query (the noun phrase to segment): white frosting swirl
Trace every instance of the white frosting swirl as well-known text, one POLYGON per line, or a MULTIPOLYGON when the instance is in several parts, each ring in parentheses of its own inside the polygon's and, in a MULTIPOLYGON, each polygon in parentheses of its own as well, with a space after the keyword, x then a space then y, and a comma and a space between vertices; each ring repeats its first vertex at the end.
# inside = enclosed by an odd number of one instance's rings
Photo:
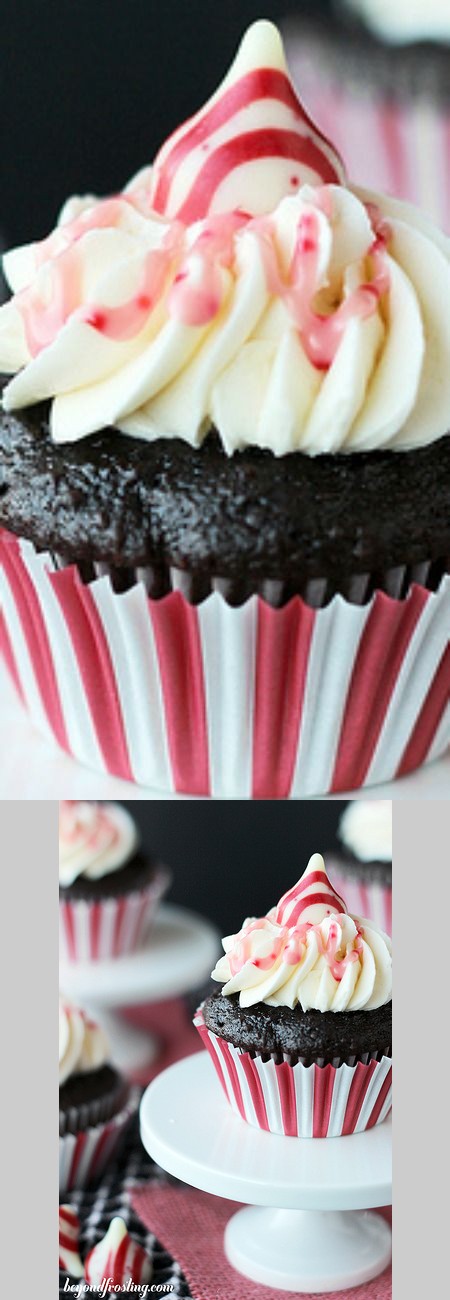
POLYGON ((450 7, 449 0, 345 0, 346 5, 357 12, 364 20, 374 33, 394 44, 401 44, 423 40, 427 41, 450 42, 450 7))
POLYGON ((88 1017, 85 1012, 67 1002, 64 998, 60 996, 59 1011, 59 1083, 60 1087, 72 1074, 88 1072, 98 1069, 108 1060, 109 1052, 108 1042, 102 1029, 88 1017))
POLYGON ((62 887, 70 886, 80 875, 94 881, 119 869, 128 861, 138 846, 138 833, 133 820, 127 811, 118 804, 75 801, 61 801, 60 806, 59 831, 59 879, 62 887))
POLYGON ((245 921, 241 931, 222 940, 225 954, 218 962, 212 974, 213 978, 224 983, 222 993, 227 996, 238 992, 241 1007, 249 1007, 261 1001, 270 1005, 294 1007, 299 1003, 303 1010, 333 1011, 372 1010, 388 1002, 392 994, 391 951, 390 939, 368 920, 350 916, 329 901, 328 891, 332 890, 321 856, 316 853, 310 861, 304 875, 287 897, 295 903, 294 924, 282 924, 279 918, 285 914, 285 898, 264 917, 245 921), (317 901, 324 892, 324 903, 317 901))
POLYGON ((56 443, 76 440, 110 425, 145 440, 178 436, 197 447, 214 422, 228 454, 251 443, 279 455, 299 450, 309 455, 388 448, 397 451, 431 443, 448 431, 450 423, 450 243, 408 205, 345 187, 342 165, 330 146, 307 120, 288 81, 280 39, 270 23, 251 27, 235 64, 214 99, 159 152, 154 171, 146 167, 117 198, 98 203, 91 197, 69 201, 50 239, 7 254, 4 269, 15 296, 0 309, 0 368, 16 374, 3 392, 6 411, 51 398, 51 433, 56 443), (205 158, 210 150, 215 161, 231 156, 230 171, 210 195, 205 158), (256 156, 241 164, 238 143, 251 137, 256 156), (257 157, 262 140, 277 139, 275 157, 257 157), (245 114, 255 112, 250 131, 244 131, 245 114), (211 113, 219 115, 211 135, 211 113), (266 77, 275 79, 269 94, 266 77))
POLYGON ((344 846, 363 862, 392 862, 392 802, 388 800, 352 800, 346 807, 339 824, 339 837, 344 846))

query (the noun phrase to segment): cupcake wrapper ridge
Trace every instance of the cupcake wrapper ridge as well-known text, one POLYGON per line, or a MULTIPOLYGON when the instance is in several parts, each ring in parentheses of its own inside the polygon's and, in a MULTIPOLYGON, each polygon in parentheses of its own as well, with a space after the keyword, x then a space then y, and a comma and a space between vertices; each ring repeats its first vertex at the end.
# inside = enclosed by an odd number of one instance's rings
POLYGON ((197 607, 188 603, 179 591, 153 601, 140 582, 121 594, 114 592, 107 576, 85 585, 75 566, 56 571, 48 554, 37 554, 32 545, 0 531, 0 649, 21 698, 36 725, 87 766, 147 786, 175 792, 226 797, 283 798, 342 791, 393 779, 442 754, 450 742, 450 645, 450 576, 443 578, 436 592, 415 584, 403 601, 377 592, 366 605, 356 606, 337 595, 325 608, 313 609, 297 596, 281 609, 273 609, 256 595, 234 609, 216 591, 197 607))
POLYGON ((169 882, 169 873, 162 867, 145 888, 114 898, 92 901, 80 899, 60 900, 59 906, 60 926, 60 961, 68 963, 109 959, 135 951, 140 945, 169 882))
POLYGON ((59 1139, 59 1192, 64 1193, 76 1188, 84 1188, 99 1178, 109 1161, 117 1155, 131 1119, 138 1105, 139 1091, 134 1088, 125 1107, 108 1121, 88 1128, 74 1135, 67 1133, 59 1139))
POLYGON ((194 1017, 194 1023, 213 1062, 223 1090, 232 1109, 251 1125, 275 1134, 305 1138, 317 1138, 343 1136, 363 1131, 383 1121, 390 1112, 392 1103, 392 1060, 385 1056, 367 1063, 305 1066, 299 1062, 292 1066, 285 1061, 279 1064, 241 1051, 206 1028, 201 1008, 194 1017))

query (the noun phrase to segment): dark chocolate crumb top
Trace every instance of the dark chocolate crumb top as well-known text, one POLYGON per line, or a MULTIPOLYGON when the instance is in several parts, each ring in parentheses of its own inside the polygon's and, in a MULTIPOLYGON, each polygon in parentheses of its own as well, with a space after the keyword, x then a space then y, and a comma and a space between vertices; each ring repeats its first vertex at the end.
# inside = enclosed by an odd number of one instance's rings
POLYGON ((390 1052, 392 1031, 392 1002, 372 1011, 322 1012, 315 1010, 303 1011, 299 1004, 294 1009, 270 1006, 262 1001, 247 1009, 239 1007, 239 994, 223 996, 219 989, 204 1001, 202 1009, 206 1025, 213 1032, 244 1051, 278 1060, 287 1059, 293 1064, 300 1059, 306 1066, 318 1060, 327 1064, 337 1058, 348 1062, 390 1052))
POLYGON ((345 591, 349 574, 384 572, 390 566, 441 560, 450 554, 450 436, 411 452, 378 452, 310 457, 298 452, 277 458, 270 452, 250 447, 227 458, 216 433, 211 432, 199 450, 176 438, 146 443, 108 429, 71 445, 54 446, 48 428, 49 405, 44 403, 19 412, 0 413, 0 525, 71 562, 96 561, 120 567, 168 564, 202 574, 290 581, 298 591, 308 579, 327 578, 332 589, 345 591))

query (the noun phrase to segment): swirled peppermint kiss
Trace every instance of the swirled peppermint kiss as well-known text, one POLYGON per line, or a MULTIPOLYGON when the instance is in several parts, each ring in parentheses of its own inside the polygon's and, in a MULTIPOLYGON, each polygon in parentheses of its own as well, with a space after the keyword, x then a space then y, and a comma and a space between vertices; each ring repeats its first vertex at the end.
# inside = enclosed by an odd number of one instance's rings
POLYGON ((5 257, 5 273, 14 295, 0 310, 0 368, 14 376, 3 392, 6 411, 51 398, 50 429, 55 442, 70 442, 111 426, 144 440, 177 436, 197 447, 215 425, 227 455, 249 444, 270 449, 276 456, 297 450, 309 455, 389 448, 400 450, 430 443, 449 431, 450 419, 450 244, 418 213, 402 203, 349 188, 338 156, 306 115, 289 81, 280 38, 272 24, 261 21, 249 29, 227 78, 209 103, 164 144, 153 167, 142 170, 120 195, 98 202, 91 196, 66 203, 55 231, 40 243, 14 250, 5 257))
POLYGON ((276 1006, 294 1007, 299 1003, 303 1010, 333 1011, 372 1010, 390 1000, 392 988, 390 940, 372 922, 348 915, 344 902, 334 890, 327 876, 322 857, 315 853, 301 879, 266 916, 247 920, 239 933, 223 939, 225 954, 218 962, 212 974, 213 978, 224 983, 222 991, 225 996, 238 993, 241 1007, 249 1007, 260 1001, 276 1006))
POLYGON ((112 1287, 125 1288, 127 1283, 143 1284, 150 1281, 152 1274, 152 1264, 147 1252, 129 1234, 124 1220, 116 1216, 111 1222, 105 1236, 89 1253, 85 1262, 85 1278, 92 1288, 101 1288, 107 1281, 112 1287))
POLYGON ((122 868, 136 850, 138 843, 137 829, 128 812, 118 804, 75 801, 61 801, 59 821, 59 876, 61 887, 67 887, 81 875, 91 880, 95 880, 122 868))
POLYGON ((261 21, 252 26, 244 37, 235 60, 221 86, 200 112, 179 128, 162 147, 155 160, 148 191, 149 204, 157 212, 189 224, 213 213, 225 213, 240 210, 250 215, 272 211, 286 194, 294 192, 304 184, 339 183, 345 180, 344 167, 337 153, 308 116, 289 79, 280 35, 272 23, 261 21))
POLYGON ((59 1268, 72 1276, 79 1278, 83 1276, 84 1270, 79 1253, 79 1242, 80 1222, 78 1217, 71 1205, 61 1204, 59 1208, 59 1268))

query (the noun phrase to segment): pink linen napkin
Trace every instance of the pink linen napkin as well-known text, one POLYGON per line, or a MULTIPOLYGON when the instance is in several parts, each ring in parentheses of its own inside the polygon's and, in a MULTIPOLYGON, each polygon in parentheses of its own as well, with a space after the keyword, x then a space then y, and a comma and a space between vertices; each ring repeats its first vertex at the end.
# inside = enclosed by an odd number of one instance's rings
MULTIPOLYGON (((223 1237, 226 1224, 232 1213, 239 1208, 239 1204, 184 1186, 163 1185, 159 1183, 132 1193, 132 1205, 138 1215, 179 1264, 195 1300, 283 1300, 294 1300, 294 1293, 283 1292, 262 1286, 244 1278, 226 1260, 223 1249, 223 1237)), ((392 1300, 391 1270, 390 1265, 384 1272, 370 1282, 357 1287, 329 1294, 329 1300, 392 1300)), ((390 1208, 378 1211, 390 1222, 390 1208)), ((300 1300, 313 1300, 305 1294, 300 1300)))

